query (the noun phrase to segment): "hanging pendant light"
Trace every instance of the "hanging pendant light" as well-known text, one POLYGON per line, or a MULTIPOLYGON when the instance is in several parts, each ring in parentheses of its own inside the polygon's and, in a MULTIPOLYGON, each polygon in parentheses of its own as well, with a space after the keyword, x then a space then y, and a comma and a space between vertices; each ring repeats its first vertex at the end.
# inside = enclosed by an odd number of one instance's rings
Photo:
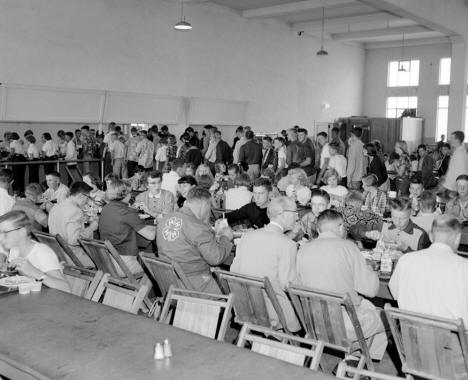
POLYGON ((325 7, 322 7, 322 20, 321 39, 321 48, 316 54, 319 56, 324 56, 328 55, 328 53, 324 48, 324 35, 325 17, 325 7))
POLYGON ((403 32, 402 39, 402 47, 401 58, 399 62, 398 63, 398 71, 401 72, 405 72, 407 71, 403 64, 404 60, 404 54, 405 40, 405 36, 403 32))
POLYGON ((180 21, 178 22, 174 25, 174 29, 182 31, 192 30, 192 25, 188 22, 185 19, 185 17, 183 11, 183 5, 184 1, 182 0, 180 0, 181 8, 181 14, 180 21))

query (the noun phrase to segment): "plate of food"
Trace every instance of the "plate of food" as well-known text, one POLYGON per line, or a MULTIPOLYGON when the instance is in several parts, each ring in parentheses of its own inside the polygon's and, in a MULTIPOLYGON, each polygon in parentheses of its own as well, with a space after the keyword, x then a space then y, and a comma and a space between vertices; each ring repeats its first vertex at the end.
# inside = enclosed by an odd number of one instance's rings
POLYGON ((25 276, 21 276, 18 275, 9 277, 1 278, 0 281, 0 286, 2 286, 12 288, 18 287, 21 284, 29 283, 33 283, 34 279, 25 276))

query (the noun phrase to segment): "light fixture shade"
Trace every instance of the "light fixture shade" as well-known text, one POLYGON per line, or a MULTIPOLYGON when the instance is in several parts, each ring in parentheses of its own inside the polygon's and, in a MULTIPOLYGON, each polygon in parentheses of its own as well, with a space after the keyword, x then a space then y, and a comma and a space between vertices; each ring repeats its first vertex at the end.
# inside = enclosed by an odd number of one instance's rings
POLYGON ((190 30, 192 29, 192 25, 184 20, 181 20, 174 25, 174 29, 183 31, 190 30))
POLYGON ((315 54, 319 56, 324 56, 328 55, 328 53, 325 49, 324 51, 323 45, 320 50, 315 54))
POLYGON ((328 54, 328 53, 324 48, 324 38, 325 20, 325 7, 322 7, 322 11, 321 30, 321 49, 315 54, 318 56, 327 56, 328 54))

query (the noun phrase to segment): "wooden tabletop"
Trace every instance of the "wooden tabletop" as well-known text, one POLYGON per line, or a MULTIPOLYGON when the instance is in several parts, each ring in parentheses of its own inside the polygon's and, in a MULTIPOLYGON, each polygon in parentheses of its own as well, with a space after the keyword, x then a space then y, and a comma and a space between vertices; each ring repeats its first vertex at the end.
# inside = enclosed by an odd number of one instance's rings
POLYGON ((137 316, 55 290, 43 288, 42 292, 23 296, 16 293, 0 297, 0 361, 3 356, 24 364, 45 376, 55 379, 169 379, 183 380, 212 379, 285 379, 332 380, 331 376, 260 355, 227 343, 222 343, 163 324, 142 316, 137 316), (153 348, 156 341, 163 341, 166 337, 170 340, 174 357, 158 361, 153 359, 153 348))

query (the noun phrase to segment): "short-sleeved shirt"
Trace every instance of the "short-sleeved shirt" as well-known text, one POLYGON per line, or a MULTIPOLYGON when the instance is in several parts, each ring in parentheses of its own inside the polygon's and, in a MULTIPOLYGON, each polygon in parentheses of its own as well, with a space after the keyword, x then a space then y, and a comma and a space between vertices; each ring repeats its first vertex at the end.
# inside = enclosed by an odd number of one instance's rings
POLYGON ((25 151, 24 147, 19 140, 12 140, 10 144, 10 153, 13 148, 14 150, 16 155, 20 155, 25 156, 25 151))
POLYGON ((103 207, 99 222, 99 231, 102 240, 109 240, 120 254, 126 256, 136 256, 138 253, 137 232, 146 226, 143 220, 139 218, 137 210, 130 207, 122 201, 112 201, 103 207))
POLYGON ((324 165, 325 159, 330 158, 329 145, 327 142, 322 148, 320 155, 320 168, 322 169, 324 165))
POLYGON ((43 145, 42 147, 42 151, 44 152, 46 157, 49 157, 56 156, 58 152, 58 148, 55 142, 51 140, 47 140, 43 145))
POLYGON ((148 168, 152 167, 153 158, 154 154, 154 146, 152 142, 145 138, 142 140, 138 142, 140 143, 137 144, 135 152, 138 156, 138 165, 140 165, 144 167, 144 168, 148 168))
MULTIPOLYGON (((30 264, 36 268, 44 273, 47 273, 54 270, 62 270, 62 266, 59 261, 54 251, 48 246, 44 244, 40 243, 35 243, 32 249, 26 257, 30 264)), ((11 261, 21 256, 19 250, 16 248, 11 248, 9 255, 9 260, 11 261)))
POLYGON ((27 152, 28 156, 32 157, 33 158, 39 158, 40 154, 39 149, 36 144, 31 144, 33 143, 29 144, 28 149, 27 147, 27 152))

